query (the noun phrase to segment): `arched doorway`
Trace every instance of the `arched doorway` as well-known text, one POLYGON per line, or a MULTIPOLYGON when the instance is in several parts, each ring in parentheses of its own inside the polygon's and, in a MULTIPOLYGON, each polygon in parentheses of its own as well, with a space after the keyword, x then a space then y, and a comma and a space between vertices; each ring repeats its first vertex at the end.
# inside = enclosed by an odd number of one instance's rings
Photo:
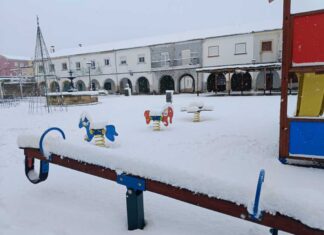
POLYGON ((43 95, 41 96, 45 95, 46 89, 46 84, 43 80, 43 82, 40 82, 39 85, 39 89, 40 95, 43 95))
POLYGON ((91 87, 93 91, 96 91, 100 89, 100 85, 98 81, 99 80, 93 79, 91 81, 91 87))
POLYGON ((258 73, 256 83, 256 89, 259 90, 269 91, 274 90, 280 90, 281 85, 280 82, 280 77, 278 72, 276 71, 267 71, 265 76, 265 74, 264 71, 258 73))
POLYGON ((109 92, 115 92, 115 84, 113 80, 111 79, 106 79, 104 83, 104 89, 108 91, 109 92))
POLYGON ((226 78, 224 74, 222 73, 218 73, 216 76, 216 88, 218 92, 221 92, 226 90, 226 78))
POLYGON ((165 90, 174 90, 175 88, 175 86, 174 81, 172 77, 168 75, 163 76, 160 80, 160 93, 163 94, 167 91, 165 90))
POLYGON ((65 92, 69 91, 70 87, 70 82, 68 81, 64 81, 63 84, 63 91, 65 92))
POLYGON ((78 81, 77 81, 76 85, 76 89, 79 91, 85 91, 86 90, 86 86, 84 82, 80 80, 78 81))
POLYGON ((226 89, 226 78, 224 74, 222 73, 213 73, 209 75, 207 81, 207 91, 210 92, 218 92, 225 91, 226 89))
POLYGON ((210 92, 215 92, 217 91, 216 86, 216 77, 214 73, 213 73, 209 75, 207 79, 207 91, 210 92))
POLYGON ((147 78, 143 77, 140 77, 137 81, 137 86, 138 90, 137 88, 139 94, 149 94, 150 90, 149 86, 149 82, 147 78))
POLYGON ((123 93, 124 93, 124 90, 127 86, 128 83, 128 87, 131 88, 131 92, 132 90, 132 85, 131 81, 127 78, 123 78, 120 82, 120 92, 123 93))
POLYGON ((195 89, 195 83, 194 79, 191 75, 187 74, 181 76, 179 80, 179 93, 193 93, 195 89))
POLYGON ((232 75, 231 82, 231 87, 232 91, 250 91, 252 87, 252 78, 249 72, 245 72, 247 73, 235 73, 232 75))
POLYGON ((50 84, 50 92, 59 92, 60 90, 60 88, 58 82, 54 81, 50 84))

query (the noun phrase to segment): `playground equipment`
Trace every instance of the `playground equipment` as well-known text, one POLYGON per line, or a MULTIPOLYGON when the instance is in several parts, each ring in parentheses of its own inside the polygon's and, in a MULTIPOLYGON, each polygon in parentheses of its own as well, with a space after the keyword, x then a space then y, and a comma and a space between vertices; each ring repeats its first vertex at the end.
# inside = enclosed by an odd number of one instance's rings
MULTIPOLYGON (((50 153, 50 157, 44 156, 44 148, 41 140, 39 144, 39 149, 27 147, 24 148, 25 160, 25 169, 30 169, 29 163, 37 159, 44 163, 41 172, 41 180, 31 180, 32 183, 36 184, 46 180, 49 170, 49 163, 58 165, 102 178, 114 181, 126 187, 126 197, 128 230, 143 229, 145 225, 144 218, 144 201, 143 197, 144 191, 149 191, 201 207, 229 215, 243 220, 270 227, 271 234, 278 234, 279 230, 288 232, 293 234, 314 235, 324 235, 324 231, 309 227, 299 220, 293 218, 279 213, 267 212, 262 209, 260 202, 262 200, 261 195, 262 185, 265 175, 265 171, 261 170, 257 184, 254 202, 249 208, 243 205, 227 200, 222 199, 201 193, 191 191, 183 187, 178 187, 159 181, 148 178, 144 178, 134 175, 130 172, 127 174, 115 171, 108 167, 74 159, 72 157, 59 155, 50 153)), ((27 170, 25 175, 30 179, 27 170)))
POLYGON ((170 123, 172 123, 173 113, 173 109, 171 105, 167 105, 161 110, 163 111, 153 111, 147 110, 144 112, 144 116, 146 120, 146 123, 149 125, 152 120, 153 122, 153 129, 154 131, 158 131, 161 129, 160 124, 161 121, 164 125, 164 126, 168 126, 170 121, 170 123))
POLYGON ((324 9, 315 11, 291 14, 291 0, 285 0, 284 5, 283 45, 282 85, 280 119, 280 144, 279 157, 280 161, 286 164, 291 164, 324 167, 324 119, 319 117, 323 115, 324 107, 324 9), (289 74, 296 73, 299 80, 299 88, 297 106, 295 117, 288 117, 287 112, 289 74))
MULTIPOLYGON (((289 216, 273 211, 270 212, 264 211, 260 208, 260 204, 262 185, 266 173, 261 169, 257 186, 254 203, 250 209, 245 206, 229 200, 222 199, 198 192, 191 191, 183 187, 178 187, 159 181, 148 178, 139 177, 129 172, 126 174, 115 171, 107 166, 99 165, 73 158, 72 156, 66 156, 52 153, 46 154, 42 143, 48 129, 42 136, 38 148, 33 148, 29 146, 21 146, 24 150, 26 175, 30 179, 30 169, 33 170, 33 161, 38 158, 41 162, 41 175, 42 180, 34 180, 34 183, 39 183, 46 180, 49 170, 49 163, 55 164, 113 181, 125 186, 127 189, 126 197, 128 226, 128 230, 143 229, 145 225, 144 221, 143 198, 144 191, 149 191, 205 208, 232 216, 247 221, 266 226, 271 227, 270 234, 278 234, 279 229, 293 234, 312 235, 324 235, 324 230, 315 229, 306 225, 301 221, 289 216)), ((284 72, 283 83, 285 86, 281 109, 281 132, 280 153, 283 153, 283 157, 287 159, 293 143, 299 146, 304 144, 308 146, 308 149, 319 150, 319 154, 321 154, 320 142, 314 142, 312 135, 319 137, 324 133, 321 128, 323 127, 323 120, 314 119, 306 118, 287 119, 287 84, 289 68, 288 55, 285 51, 284 56, 284 72), (289 146, 289 137, 299 134, 304 135, 307 131, 310 135, 311 142, 302 142, 298 137, 295 142, 291 141, 289 146), (315 145, 314 149, 311 145, 315 145)), ((289 21, 290 9, 290 0, 284 0, 285 14, 288 18, 284 17, 285 23, 285 41, 287 44, 287 27, 291 22, 289 21)), ((167 126, 169 118, 172 123, 173 110, 168 108, 159 113, 160 120, 167 126), (164 112, 171 115, 164 116, 164 112)), ((144 114, 148 125, 155 113, 151 112, 147 110, 144 114)), ((90 120, 84 116, 84 123, 88 123, 87 133, 91 131, 90 120)), ((309 71, 308 67, 299 71, 300 73, 309 71)), ((289 51, 289 48, 284 46, 284 49, 289 51)))
POLYGON ((84 139, 89 142, 91 142, 94 138, 95 144, 96 146, 105 147, 105 137, 109 140, 113 142, 115 141, 115 136, 118 136, 118 133, 117 133, 114 125, 108 125, 105 123, 93 123, 91 119, 90 115, 84 112, 81 115, 79 123, 79 128, 83 128, 83 126, 86 130, 86 135, 84 139))
POLYGON ((211 107, 206 106, 201 102, 191 102, 188 107, 184 107, 180 110, 183 111, 185 111, 189 113, 194 113, 193 122, 200 122, 200 113, 203 111, 213 111, 213 108, 211 107))

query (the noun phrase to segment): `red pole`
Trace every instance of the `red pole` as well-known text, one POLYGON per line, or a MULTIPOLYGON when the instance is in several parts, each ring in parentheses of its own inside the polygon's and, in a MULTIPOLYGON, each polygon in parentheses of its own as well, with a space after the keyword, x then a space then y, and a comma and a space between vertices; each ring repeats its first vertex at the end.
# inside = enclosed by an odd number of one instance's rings
POLYGON ((281 95, 280 118, 280 127, 279 150, 279 157, 288 157, 289 153, 289 130, 287 112, 287 106, 288 100, 287 102, 288 94, 287 95, 288 88, 289 72, 291 64, 292 41, 291 34, 291 0, 284 0, 283 9, 283 49, 282 72, 281 91, 281 95))

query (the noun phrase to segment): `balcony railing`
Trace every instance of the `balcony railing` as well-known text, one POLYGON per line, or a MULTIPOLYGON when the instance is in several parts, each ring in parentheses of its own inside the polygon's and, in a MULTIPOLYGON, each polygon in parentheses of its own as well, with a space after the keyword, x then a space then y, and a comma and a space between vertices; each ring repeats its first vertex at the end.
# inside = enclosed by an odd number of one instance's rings
POLYGON ((199 65, 200 63, 200 58, 198 57, 193 57, 189 58, 186 58, 170 60, 156 61, 151 62, 151 67, 154 68, 172 67, 181 66, 190 66, 199 65))

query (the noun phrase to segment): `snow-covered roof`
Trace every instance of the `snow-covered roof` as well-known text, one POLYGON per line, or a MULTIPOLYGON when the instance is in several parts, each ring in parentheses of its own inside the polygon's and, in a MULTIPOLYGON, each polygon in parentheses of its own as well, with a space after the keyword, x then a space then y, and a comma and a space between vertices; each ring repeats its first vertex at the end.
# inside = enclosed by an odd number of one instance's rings
POLYGON ((252 33, 253 32, 262 32, 276 30, 280 30, 280 26, 276 27, 272 24, 271 27, 262 25, 263 26, 247 26, 237 25, 235 26, 227 27, 207 30, 201 31, 190 31, 184 32, 180 34, 174 34, 151 37, 120 41, 86 46, 72 48, 66 49, 58 50, 50 55, 52 59, 53 58, 62 57, 72 55, 77 55, 116 50, 136 48, 157 45, 167 43, 181 42, 186 41, 203 39, 215 37, 219 37, 252 33))
POLYGON ((278 71, 281 67, 281 63, 255 63, 253 64, 244 64, 228 65, 211 67, 207 67, 196 69, 197 72, 204 72, 208 73, 215 72, 229 71, 240 70, 247 70, 252 71, 265 69, 278 69, 278 71))
POLYGON ((14 60, 25 61, 29 61, 33 59, 31 57, 17 56, 13 55, 9 55, 1 54, 2 56, 9 60, 14 60))

